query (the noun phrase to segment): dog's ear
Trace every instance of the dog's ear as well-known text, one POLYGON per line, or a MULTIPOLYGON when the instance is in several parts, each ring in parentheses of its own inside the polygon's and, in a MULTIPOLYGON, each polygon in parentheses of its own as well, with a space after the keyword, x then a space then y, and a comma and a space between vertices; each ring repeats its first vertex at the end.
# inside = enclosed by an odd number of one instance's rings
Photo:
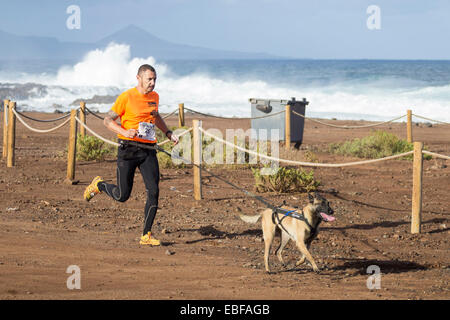
POLYGON ((309 201, 311 204, 314 203, 314 197, 315 196, 311 195, 311 193, 308 193, 308 197, 309 201))

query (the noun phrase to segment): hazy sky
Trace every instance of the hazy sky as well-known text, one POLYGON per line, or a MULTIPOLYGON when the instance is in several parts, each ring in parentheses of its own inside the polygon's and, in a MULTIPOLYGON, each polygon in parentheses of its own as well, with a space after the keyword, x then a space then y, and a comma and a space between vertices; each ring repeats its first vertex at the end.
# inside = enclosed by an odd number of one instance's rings
POLYGON ((450 0, 319 0, 315 1, 291 0, 72 0, 44 0, 34 1, 16 0, 0 2, 0 30, 20 35, 34 35, 55 37, 63 41, 94 42, 130 24, 134 24, 163 39, 173 42, 218 49, 269 53, 297 58, 377 59, 450 59, 450 17, 450 0), (79 5, 81 12, 81 30, 70 30, 65 26, 69 15, 65 12, 69 5, 79 5), (380 29, 368 30, 367 21, 371 15, 366 12, 369 5, 376 5, 380 10, 380 29))

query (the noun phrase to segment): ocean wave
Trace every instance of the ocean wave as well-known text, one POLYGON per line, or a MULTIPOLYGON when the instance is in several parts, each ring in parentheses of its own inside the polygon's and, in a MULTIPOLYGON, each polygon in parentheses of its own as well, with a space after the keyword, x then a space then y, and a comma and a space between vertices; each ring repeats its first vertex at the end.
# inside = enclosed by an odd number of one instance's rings
POLYGON ((375 120, 386 120, 406 113, 406 109, 412 109, 415 114, 450 122, 450 84, 432 85, 425 81, 403 79, 394 76, 382 77, 374 75, 364 80, 343 80, 339 78, 305 84, 305 80, 297 81, 298 77, 279 82, 269 77, 271 73, 245 74, 245 70, 239 70, 245 76, 229 75, 232 73, 215 74, 209 70, 201 71, 197 70, 180 75, 170 68, 170 63, 160 63, 150 56, 146 58, 130 58, 130 46, 112 43, 103 50, 94 50, 85 55, 80 62, 62 67, 54 74, 21 74, 4 76, 0 72, 0 98, 15 99, 22 110, 30 110, 53 112, 56 108, 61 111, 67 111, 78 105, 80 100, 85 100, 90 108, 103 112, 108 111, 119 93, 136 85, 136 73, 139 66, 145 63, 155 66, 158 76, 156 91, 160 94, 161 112, 170 112, 183 102, 186 106, 200 111, 223 116, 249 117, 251 113, 249 98, 288 99, 295 97, 299 100, 305 97, 310 103, 306 110, 306 115, 315 116, 375 120))

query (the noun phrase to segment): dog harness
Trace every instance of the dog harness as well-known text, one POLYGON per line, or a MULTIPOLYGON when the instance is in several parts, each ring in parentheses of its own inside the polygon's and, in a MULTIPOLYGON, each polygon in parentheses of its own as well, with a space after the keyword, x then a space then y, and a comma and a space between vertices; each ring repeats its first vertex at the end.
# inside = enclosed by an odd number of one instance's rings
POLYGON ((285 209, 282 209, 280 205, 280 207, 274 208, 272 212, 272 219, 275 224, 275 220, 280 227, 292 238, 294 237, 286 230, 286 229, 282 224, 282 222, 285 218, 289 216, 296 219, 300 220, 306 223, 306 224, 310 229, 310 236, 305 241, 305 242, 309 242, 315 235, 317 230, 317 227, 314 228, 308 221, 305 217, 302 209, 301 213, 300 213, 296 210, 291 210, 289 211, 285 209), (284 216, 280 219, 278 215, 280 212, 284 216))

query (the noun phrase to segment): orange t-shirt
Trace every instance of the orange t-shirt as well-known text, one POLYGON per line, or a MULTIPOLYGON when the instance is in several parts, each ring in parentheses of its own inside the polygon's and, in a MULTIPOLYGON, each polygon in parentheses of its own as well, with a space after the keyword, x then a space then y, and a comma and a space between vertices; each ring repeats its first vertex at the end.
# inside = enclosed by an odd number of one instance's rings
MULTIPOLYGON (((121 127, 126 130, 133 129, 139 130, 139 123, 144 122, 155 124, 155 117, 149 113, 154 110, 158 111, 159 101, 159 95, 153 91, 147 94, 141 94, 135 86, 134 88, 128 90, 119 95, 114 104, 111 110, 118 114, 121 120, 121 127)), ((118 134, 118 138, 128 140, 132 140, 147 143, 156 143, 156 134, 154 140, 147 140, 137 137, 130 139, 118 134)))

